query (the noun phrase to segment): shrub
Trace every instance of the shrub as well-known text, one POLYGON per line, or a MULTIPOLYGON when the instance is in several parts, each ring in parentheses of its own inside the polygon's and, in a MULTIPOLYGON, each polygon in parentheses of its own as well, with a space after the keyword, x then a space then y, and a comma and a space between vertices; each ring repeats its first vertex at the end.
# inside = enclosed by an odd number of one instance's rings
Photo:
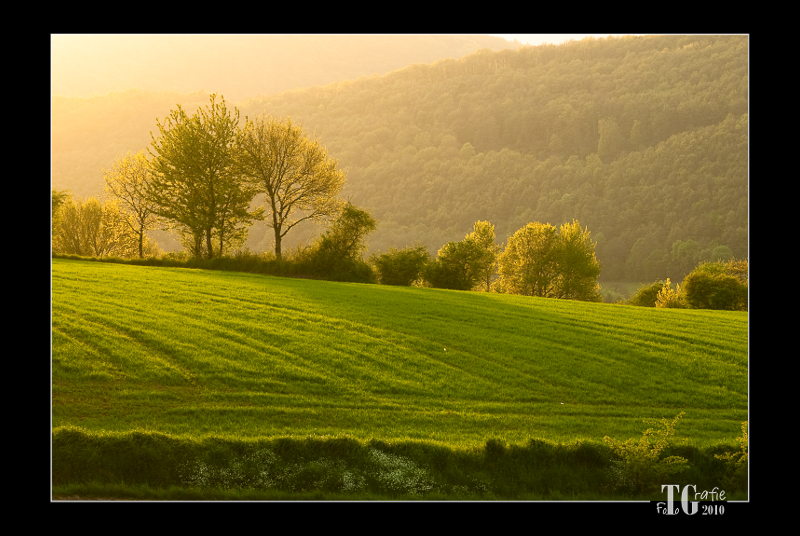
POLYGON ((656 302, 659 293, 664 286, 664 281, 657 281, 649 285, 645 285, 640 287, 633 296, 629 299, 628 304, 630 305, 648 307, 655 307, 656 302))
POLYGON ((328 231, 322 236, 317 241, 303 256, 310 264, 315 274, 330 280, 347 281, 374 281, 374 275, 371 268, 362 259, 362 254, 366 247, 365 242, 366 235, 375 230, 377 223, 368 212, 358 209, 348 202, 328 231))
POLYGON ((718 459, 725 461, 727 466, 727 473, 723 480, 723 485, 726 489, 739 490, 744 490, 747 488, 748 468, 748 421, 742 422, 742 437, 738 438, 740 444, 741 450, 736 452, 731 452, 721 455, 713 455, 718 459))
POLYGON ((667 280, 663 285, 657 296, 655 303, 655 308, 684 308, 684 304, 680 292, 680 285, 676 285, 676 290, 672 289, 670 280, 668 277, 667 280))
POLYGON ((377 271, 381 284, 390 285, 410 286, 414 282, 419 279, 424 267, 430 260, 430 256, 424 246, 418 245, 414 247, 407 247, 401 250, 392 249, 387 253, 375 255, 370 259, 377 271))
POLYGON ((702 263, 684 279, 683 288, 686 303, 692 308, 701 309, 732 310, 747 310, 748 298, 747 261, 732 261, 726 262, 702 263))
POLYGON ((688 468, 688 462, 685 458, 678 456, 671 456, 663 459, 659 459, 660 454, 669 446, 669 437, 673 435, 675 427, 685 413, 681 412, 671 421, 662 418, 660 421, 646 420, 644 422, 660 423, 660 428, 656 430, 649 428, 643 432, 643 436, 637 441, 633 439, 623 442, 617 441, 607 436, 603 438, 618 458, 612 461, 612 466, 610 470, 613 488, 640 493, 658 490, 658 486, 665 483, 664 478, 668 476, 682 471, 688 468))
POLYGON ((459 242, 448 242, 438 252, 437 259, 425 266, 422 277, 429 287, 459 290, 471 290, 481 281, 490 257, 486 250, 475 239, 467 238, 459 242))

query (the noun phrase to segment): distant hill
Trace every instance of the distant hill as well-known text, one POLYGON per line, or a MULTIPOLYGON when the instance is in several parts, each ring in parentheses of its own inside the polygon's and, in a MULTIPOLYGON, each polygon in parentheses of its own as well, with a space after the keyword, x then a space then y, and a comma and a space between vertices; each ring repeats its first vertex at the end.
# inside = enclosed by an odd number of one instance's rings
MULTIPOLYGON (((500 242, 530 220, 560 224, 576 218, 593 233, 604 278, 650 281, 670 277, 679 282, 689 265, 712 255, 746 257, 748 249, 748 36, 654 36, 599 39, 496 51, 483 49, 463 57, 407 66, 384 74, 251 98, 237 103, 243 117, 264 114, 291 119, 317 135, 347 173, 346 195, 375 216, 380 225, 369 241, 371 251, 423 242, 433 253, 446 242, 463 238, 477 219, 494 222, 500 242)), ((53 98, 53 185, 83 196, 99 194, 102 184, 101 167, 109 167, 116 156, 148 147, 156 116, 162 118, 178 103, 190 112, 207 103, 207 95, 135 90, 87 99, 53 98)), ((256 250, 270 249, 269 236, 263 226, 252 227, 248 246, 256 250)), ((310 237, 319 230, 307 229, 290 237, 288 245, 310 237)))

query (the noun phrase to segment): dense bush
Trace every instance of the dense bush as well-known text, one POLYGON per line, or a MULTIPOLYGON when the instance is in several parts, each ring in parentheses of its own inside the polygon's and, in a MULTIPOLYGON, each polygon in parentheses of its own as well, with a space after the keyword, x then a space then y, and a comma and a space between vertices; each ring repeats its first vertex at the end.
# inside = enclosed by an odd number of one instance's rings
POLYGON ((675 427, 685 412, 681 412, 671 421, 664 419, 657 421, 646 421, 660 424, 659 429, 647 428, 638 442, 632 439, 622 442, 606 436, 604 440, 614 452, 617 458, 613 461, 610 471, 613 488, 627 490, 638 493, 644 493, 650 491, 657 491, 659 485, 667 483, 666 478, 688 468, 688 459, 678 456, 659 457, 669 446, 669 437, 673 435, 675 427))
POLYGON ((500 277, 495 286, 501 292, 531 296, 599 302, 602 298, 597 278, 602 270, 595 254, 596 241, 591 240, 588 228, 582 229, 578 221, 571 222, 561 225, 560 229, 548 223, 532 222, 518 230, 508 240, 506 248, 498 257, 498 270, 500 277))
POLYGON ((418 245, 414 247, 407 247, 401 250, 393 248, 387 253, 373 255, 371 262, 375 266, 381 284, 390 285, 409 286, 420 278, 423 269, 430 260, 430 256, 424 246, 418 245))
POLYGON ((423 278, 429 287, 459 290, 471 290, 481 281, 488 259, 487 251, 475 240, 471 238, 466 238, 462 241, 446 243, 439 251, 437 259, 426 266, 423 272, 423 278))
POLYGON ((664 281, 657 281, 649 285, 644 285, 640 287, 632 297, 628 300, 628 304, 630 305, 646 307, 655 307, 656 302, 659 293, 662 289, 664 285, 664 281))
POLYGON ((746 311, 748 306, 748 296, 747 261, 718 261, 711 263, 703 263, 696 268, 684 279, 683 288, 684 298, 689 307, 697 309, 737 310, 746 311))
POLYGON ((375 278, 371 267, 361 258, 366 247, 365 242, 366 235, 375 230, 377 223, 367 211, 361 210, 347 202, 340 214, 333 222, 328 231, 301 255, 303 261, 309 264, 314 275, 321 276, 327 279, 341 281, 374 281, 375 278))
POLYGON ((493 437, 487 440, 484 448, 462 449, 418 441, 364 441, 349 437, 283 437, 252 439, 212 438, 186 439, 155 432, 92 432, 78 427, 57 427, 52 434, 52 484, 54 488, 77 484, 85 490, 92 486, 115 485, 105 497, 136 490, 130 486, 149 486, 150 494, 169 489, 179 499, 181 490, 192 490, 209 499, 213 490, 283 491, 274 498, 286 498, 286 493, 324 492, 335 498, 349 500, 368 493, 372 499, 411 497, 451 498, 550 499, 585 497, 591 500, 607 498, 647 498, 659 492, 658 485, 679 471, 700 490, 722 485, 725 492, 747 489, 747 427, 743 422, 740 452, 718 455, 726 446, 699 448, 691 445, 669 446, 669 440, 682 413, 674 419, 660 419, 658 429, 647 429, 640 440, 616 441, 606 437, 604 442, 583 441, 556 443, 532 438, 525 444, 509 444, 493 437))

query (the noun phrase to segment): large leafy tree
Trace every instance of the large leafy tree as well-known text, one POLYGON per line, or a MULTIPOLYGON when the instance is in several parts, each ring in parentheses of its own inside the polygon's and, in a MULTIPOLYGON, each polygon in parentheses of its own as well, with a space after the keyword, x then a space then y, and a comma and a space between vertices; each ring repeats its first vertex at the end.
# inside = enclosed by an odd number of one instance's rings
POLYGON ((489 221, 477 221, 473 227, 473 231, 466 236, 466 238, 475 241, 485 254, 477 262, 476 270, 479 276, 479 284, 488 292, 491 288, 491 282, 496 273, 497 263, 497 258, 502 248, 495 243, 495 227, 489 221))
POLYGON ((264 194, 266 203, 267 225, 274 230, 274 245, 276 257, 280 260, 282 238, 293 228, 301 222, 307 220, 319 221, 337 216, 342 209, 343 203, 338 196, 345 182, 345 175, 338 167, 338 162, 329 156, 326 149, 315 139, 309 139, 302 128, 292 124, 290 119, 285 121, 259 116, 253 121, 247 120, 242 137, 242 168, 249 182, 260 194, 264 194))
POLYGON ((145 195, 146 188, 152 178, 145 150, 134 155, 130 153, 116 160, 111 170, 105 171, 104 177, 106 185, 106 192, 118 200, 123 214, 123 222, 135 236, 138 248, 138 254, 140 258, 144 257, 146 238, 146 232, 157 228, 160 221, 155 212, 156 206, 145 195))
POLYGON ((560 230, 549 224, 531 223, 520 229, 508 240, 508 244, 498 259, 500 277, 496 287, 502 292, 532 296, 589 301, 601 301, 600 288, 597 279, 601 269, 594 252, 595 244, 591 239, 588 229, 582 229, 577 221, 560 226, 560 230))
POLYGON ((591 239, 590 232, 587 228, 582 228, 576 219, 572 223, 564 223, 560 228, 558 244, 556 251, 556 268, 558 275, 557 284, 553 294, 556 298, 586 301, 601 301, 600 288, 597 279, 601 271, 601 267, 595 255, 596 242, 591 239))
POLYGON ((505 293, 545 297, 552 297, 556 285, 557 275, 555 264, 557 244, 557 230, 553 225, 534 222, 528 224, 514 233, 508 240, 507 246, 498 258, 498 269, 500 277, 497 283, 498 290, 505 293))
POLYGON ((241 135, 238 109, 233 114, 227 109, 224 98, 216 103, 216 94, 211 94, 209 106, 190 117, 180 106, 167 117, 164 123, 158 122, 160 137, 152 136, 151 169, 153 177, 146 189, 147 197, 154 205, 156 214, 171 221, 183 236, 185 245, 193 256, 209 258, 223 255, 226 247, 232 247, 242 240, 247 225, 260 216, 260 212, 249 208, 255 192, 242 178, 239 162, 241 135))

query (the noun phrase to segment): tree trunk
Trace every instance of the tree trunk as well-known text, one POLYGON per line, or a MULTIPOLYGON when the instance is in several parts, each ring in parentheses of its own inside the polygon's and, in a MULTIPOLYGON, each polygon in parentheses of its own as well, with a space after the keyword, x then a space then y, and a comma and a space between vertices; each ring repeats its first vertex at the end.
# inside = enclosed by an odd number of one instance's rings
POLYGON ((278 217, 273 204, 273 227, 275 234, 275 254, 278 261, 282 261, 281 244, 282 237, 281 234, 281 226, 278 221, 278 217))
POLYGON ((210 226, 206 231, 206 239, 207 253, 206 255, 208 259, 213 258, 213 252, 212 233, 212 229, 210 226))
POLYGON ((275 251, 276 259, 279 261, 283 260, 282 259, 281 246, 281 238, 280 234, 278 230, 276 230, 275 233, 275 251))
POLYGON ((144 231, 140 229, 139 234, 139 241, 138 239, 139 245, 139 258, 143 258, 143 249, 144 231))

